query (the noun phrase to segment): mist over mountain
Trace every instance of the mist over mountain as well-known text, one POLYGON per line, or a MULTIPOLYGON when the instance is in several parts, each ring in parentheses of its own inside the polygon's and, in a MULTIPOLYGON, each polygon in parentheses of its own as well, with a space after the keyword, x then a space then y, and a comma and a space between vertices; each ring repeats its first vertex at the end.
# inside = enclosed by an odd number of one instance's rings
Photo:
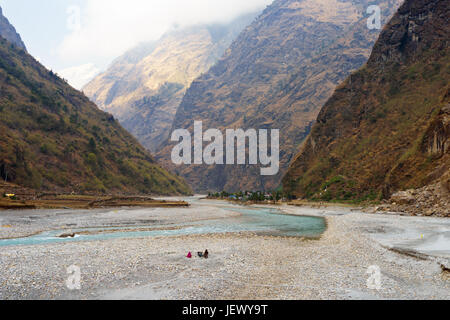
MULTIPOLYGON (((213 166, 187 165, 168 167, 185 177, 197 191, 220 190, 234 191, 243 190, 268 190, 277 188, 291 161, 309 132, 322 106, 332 94, 335 87, 351 73, 366 62, 380 31, 367 28, 367 8, 372 5, 372 1, 302 0, 277 0, 270 6, 248 27, 240 34, 223 57, 207 72, 195 80, 188 89, 176 114, 172 129, 187 129, 192 133, 195 120, 203 121, 204 129, 217 128, 222 130, 235 128, 250 129, 280 129, 280 145, 281 169, 277 176, 261 177, 259 166, 241 165, 217 165, 213 166)), ((381 10, 382 24, 386 23, 400 5, 401 0, 383 0, 378 3, 381 10)), ((166 165, 171 163, 171 152, 174 144, 167 140, 156 156, 166 165)))
POLYGON ((238 18, 226 25, 202 25, 171 31, 164 35, 160 40, 141 44, 127 52, 112 63, 108 70, 98 76, 83 88, 84 92, 102 109, 111 113, 118 118, 121 124, 135 136, 146 147, 153 152, 157 151, 160 144, 168 139, 174 116, 186 90, 193 80, 205 72, 221 57, 232 42, 245 27, 256 17, 257 13, 252 13, 238 18))
POLYGON ((150 154, 109 114, 99 110, 85 95, 74 89, 54 73, 45 68, 23 49, 23 44, 12 26, 3 18, 1 29, 3 35, 7 35, 14 43, 0 36, 0 180, 38 191, 50 191, 64 193, 78 192, 83 193, 154 194, 190 194, 190 189, 181 178, 168 172, 159 166, 150 154))

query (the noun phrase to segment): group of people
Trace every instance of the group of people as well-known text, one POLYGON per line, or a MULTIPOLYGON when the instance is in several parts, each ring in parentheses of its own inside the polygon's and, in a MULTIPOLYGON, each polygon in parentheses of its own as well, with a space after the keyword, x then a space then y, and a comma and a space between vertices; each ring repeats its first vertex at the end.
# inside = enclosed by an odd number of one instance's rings
MULTIPOLYGON (((199 252, 197 253, 199 257, 199 258, 203 258, 207 259, 209 258, 209 254, 208 250, 205 250, 205 252, 199 252)), ((191 252, 189 252, 187 256, 188 259, 191 259, 193 257, 191 252)))

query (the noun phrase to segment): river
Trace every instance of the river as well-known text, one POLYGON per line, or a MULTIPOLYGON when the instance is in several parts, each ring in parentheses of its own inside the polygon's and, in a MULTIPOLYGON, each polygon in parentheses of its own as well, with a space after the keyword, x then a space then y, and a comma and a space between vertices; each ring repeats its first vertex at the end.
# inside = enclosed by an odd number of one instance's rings
POLYGON ((2 224, 16 224, 19 217, 23 225, 33 223, 44 228, 51 225, 50 220, 54 219, 64 225, 63 217, 67 217, 71 221, 79 215, 80 221, 68 224, 63 228, 52 228, 36 231, 31 235, 0 240, 0 246, 27 245, 35 245, 62 242, 74 242, 132 238, 170 236, 248 232, 252 232, 263 235, 302 237, 318 237, 326 230, 326 223, 324 219, 319 217, 296 216, 283 214, 283 212, 276 208, 260 206, 244 206, 232 204, 224 201, 205 201, 196 196, 192 198, 181 199, 190 202, 190 207, 183 209, 164 208, 150 209, 130 209, 124 208, 103 210, 92 210, 88 215, 86 211, 68 210, 57 210, 13 212, 2 224), (182 219, 178 222, 175 215, 171 215, 171 219, 161 219, 161 216, 175 212, 183 212, 183 218, 190 215, 196 219, 182 219), (217 211, 224 213, 216 217, 197 217, 199 213, 205 210, 217 211), (60 236, 68 233, 75 234, 75 237, 60 238, 60 236), (153 219, 145 221, 142 217, 146 216, 153 219), (113 217, 108 224, 107 217, 113 217))

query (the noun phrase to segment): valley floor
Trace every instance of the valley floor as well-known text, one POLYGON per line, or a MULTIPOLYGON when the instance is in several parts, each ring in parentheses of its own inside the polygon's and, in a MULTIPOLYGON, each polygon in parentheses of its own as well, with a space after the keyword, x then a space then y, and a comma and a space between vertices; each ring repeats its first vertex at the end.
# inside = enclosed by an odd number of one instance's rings
MULTIPOLYGON (((282 207, 287 214, 325 216, 329 227, 319 240, 264 236, 247 233, 162 237, 23 246, 3 246, 0 251, 0 299, 375 299, 450 299, 450 274, 441 270, 441 265, 448 265, 450 257, 450 223, 449 219, 404 217, 392 215, 371 215, 344 208, 310 208, 282 207), (81 290, 70 291, 66 286, 67 268, 71 265, 78 265, 81 271, 81 290), (381 272, 381 290, 369 289, 367 285, 369 266, 378 266, 381 272), (210 259, 185 258, 188 251, 197 252, 208 248, 210 259)), ((141 211, 129 211, 128 221, 145 220, 162 220, 166 222, 197 221, 212 219, 227 219, 239 214, 223 210, 211 200, 200 206, 194 205, 190 208, 156 209, 145 214, 141 211)), ((15 213, 0 213, 0 225, 10 223, 20 226, 0 230, 0 238, 15 236, 36 232, 51 219, 55 227, 64 220, 68 224, 75 221, 88 224, 92 213, 50 214, 34 223, 29 222, 30 212, 15 213)), ((93 214, 97 222, 123 223, 126 217, 105 211, 99 211, 93 214)))

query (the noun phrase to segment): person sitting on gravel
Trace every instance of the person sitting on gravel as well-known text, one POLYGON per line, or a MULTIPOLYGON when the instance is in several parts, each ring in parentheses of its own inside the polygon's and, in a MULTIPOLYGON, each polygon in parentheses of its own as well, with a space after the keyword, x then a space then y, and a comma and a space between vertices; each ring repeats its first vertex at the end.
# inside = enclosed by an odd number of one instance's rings
POLYGON ((198 252, 198 254, 199 258, 203 258, 208 259, 209 253, 207 249, 204 253, 202 252, 198 252))

